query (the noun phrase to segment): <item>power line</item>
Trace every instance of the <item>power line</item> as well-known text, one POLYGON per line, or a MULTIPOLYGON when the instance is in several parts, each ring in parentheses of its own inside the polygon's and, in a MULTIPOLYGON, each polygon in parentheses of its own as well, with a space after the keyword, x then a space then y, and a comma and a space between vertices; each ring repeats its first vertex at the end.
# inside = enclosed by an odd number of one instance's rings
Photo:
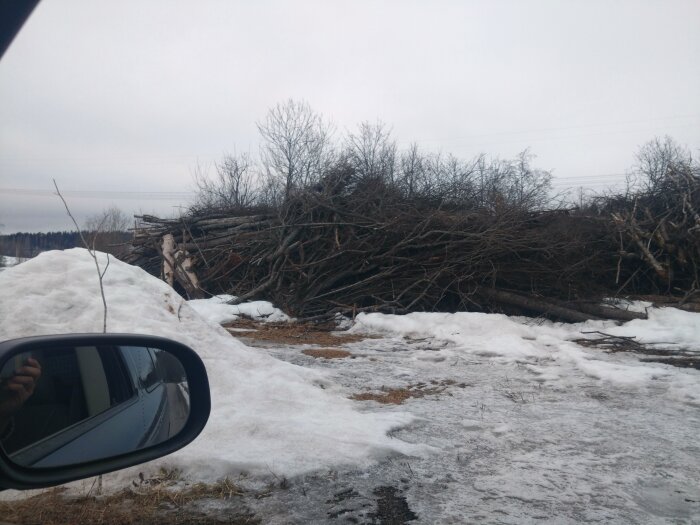
MULTIPOLYGON (((564 131, 605 127, 622 126, 641 124, 652 124, 656 126, 660 122, 668 120, 693 119, 698 119, 698 122, 687 124, 682 124, 665 127, 677 127, 696 126, 700 127, 700 114, 689 114, 646 119, 579 125, 557 127, 528 129, 513 131, 499 131, 488 133, 475 134, 458 137, 443 139, 437 139, 429 141, 414 141, 417 142, 460 142, 474 139, 514 135, 521 135, 533 133, 547 133, 555 131, 564 131)), ((614 131, 611 130, 600 133, 579 135, 580 136, 595 136, 599 134, 616 133, 620 133, 620 130, 614 131)), ((562 137, 565 138, 576 138, 577 136, 562 137)), ((410 141, 400 141, 403 142, 412 142, 410 141)))
POLYGON ((43 156, 34 154, 27 156, 0 155, 0 163, 48 162, 68 162, 99 163, 105 162, 110 164, 121 163, 143 163, 150 164, 170 162, 178 162, 184 160, 190 160, 206 162, 211 162, 221 156, 210 154, 206 155, 194 154, 141 155, 131 155, 127 153, 116 153, 112 155, 95 155, 87 154, 76 156, 64 156, 66 155, 54 156, 49 155, 43 156))
MULTIPOLYGON (((124 199, 139 200, 174 200, 190 198, 196 195, 194 192, 174 191, 126 191, 104 190, 61 190, 64 195, 76 198, 97 199, 116 199, 120 200, 124 199)), ((49 190, 20 188, 0 188, 0 194, 9 195, 15 195, 41 197, 56 197, 55 191, 49 190)))
POLYGON ((553 175, 553 179, 564 180, 590 179, 616 179, 625 178, 630 174, 624 173, 612 173, 610 174, 594 174, 586 175, 588 174, 580 175, 561 176, 553 175))

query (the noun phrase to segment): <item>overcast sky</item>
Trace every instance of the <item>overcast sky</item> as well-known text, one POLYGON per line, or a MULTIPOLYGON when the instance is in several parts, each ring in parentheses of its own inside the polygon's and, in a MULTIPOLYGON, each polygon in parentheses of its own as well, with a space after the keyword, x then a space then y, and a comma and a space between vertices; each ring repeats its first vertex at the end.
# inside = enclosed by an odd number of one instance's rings
POLYGON ((617 1, 495 1, 307 1, 43 0, 0 62, 0 219, 4 233, 71 228, 60 202, 51 192, 54 177, 79 217, 114 204, 129 212, 173 213, 190 198, 194 168, 211 164, 230 151, 258 153, 257 123, 271 106, 288 98, 302 99, 335 122, 339 135, 363 120, 381 120, 391 125, 400 148, 415 140, 426 151, 443 151, 469 158, 481 152, 508 158, 528 146, 537 157, 535 166, 553 171, 557 188, 584 185, 598 190, 623 179, 640 144, 667 134, 700 155, 700 4, 699 0, 617 1))

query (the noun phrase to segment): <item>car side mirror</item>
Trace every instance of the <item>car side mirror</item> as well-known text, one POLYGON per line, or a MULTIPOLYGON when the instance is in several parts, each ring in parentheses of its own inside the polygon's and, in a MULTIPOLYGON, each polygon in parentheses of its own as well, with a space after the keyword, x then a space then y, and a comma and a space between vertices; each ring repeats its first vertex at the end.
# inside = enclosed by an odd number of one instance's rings
POLYGON ((204 428, 210 412, 210 392, 205 367, 197 354, 185 345, 160 337, 123 334, 71 334, 17 339, 0 343, 0 486, 7 488, 33 488, 49 486, 116 470, 164 456, 190 443, 204 428))

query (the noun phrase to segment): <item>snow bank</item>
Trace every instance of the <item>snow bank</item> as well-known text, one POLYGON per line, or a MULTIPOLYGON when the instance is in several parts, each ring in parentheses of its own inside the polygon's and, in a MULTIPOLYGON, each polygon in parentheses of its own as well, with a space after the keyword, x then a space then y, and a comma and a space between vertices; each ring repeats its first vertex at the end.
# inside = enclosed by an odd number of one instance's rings
POLYGON ((204 318, 213 323, 218 325, 237 320, 240 316, 265 322, 278 322, 289 321, 290 319, 286 314, 272 305, 272 303, 265 301, 254 301, 245 303, 238 305, 230 305, 225 303, 234 299, 234 296, 224 294, 205 299, 189 300, 188 304, 204 318))
MULTIPOLYGON (((163 466, 178 468, 190 479, 210 480, 244 471, 254 474, 292 475, 343 464, 363 464, 391 454, 412 453, 419 448, 386 436, 389 430, 409 423, 414 418, 406 413, 360 413, 321 373, 280 361, 245 346, 221 328, 206 321, 167 285, 139 268, 112 259, 103 282, 108 303, 108 331, 158 335, 178 340, 196 350, 206 365, 211 385, 212 411, 208 425, 195 442, 174 454, 136 470, 144 472, 163 466)), ((93 261, 83 249, 47 252, 0 274, 0 339, 49 334, 101 331, 103 310, 93 261)), ((105 254, 99 254, 104 269, 105 254)))
POLYGON ((634 320, 620 326, 614 326, 607 329, 607 333, 620 336, 634 336, 638 342, 668 347, 676 345, 684 349, 700 353, 700 314, 681 310, 674 308, 648 308, 648 320, 634 320))
POLYGON ((680 347, 687 351, 700 352, 700 315, 671 308, 649 309, 649 319, 635 320, 619 326, 609 321, 589 321, 585 323, 569 324, 548 322, 534 323, 532 319, 493 314, 463 312, 451 314, 445 313, 412 313, 407 315, 359 314, 351 331, 377 333, 410 338, 430 337, 450 342, 453 346, 452 352, 458 359, 471 354, 492 357, 495 361, 521 363, 544 381, 555 381, 566 385, 567 367, 573 366, 588 376, 623 387, 664 388, 670 397, 695 405, 700 405, 700 373, 695 370, 678 368, 658 363, 640 361, 637 356, 623 353, 611 354, 599 349, 585 348, 572 341, 576 339, 593 337, 585 332, 597 330, 614 335, 635 336, 642 343, 664 343, 665 347, 680 347))
POLYGON ((0 256, 0 271, 3 271, 10 267, 14 266, 21 263, 27 259, 8 256, 0 256))

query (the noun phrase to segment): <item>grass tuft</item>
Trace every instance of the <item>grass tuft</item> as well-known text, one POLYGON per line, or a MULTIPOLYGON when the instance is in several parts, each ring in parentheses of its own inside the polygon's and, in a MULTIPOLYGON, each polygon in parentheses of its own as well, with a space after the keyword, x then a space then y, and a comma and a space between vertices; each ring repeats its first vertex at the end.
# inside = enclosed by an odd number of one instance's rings
MULTIPOLYGON (((433 380, 429 384, 423 383, 419 383, 401 388, 383 388, 378 392, 364 392, 351 395, 350 399, 361 401, 369 400, 384 404, 401 404, 405 401, 411 398, 421 398, 430 395, 436 395, 445 392, 447 388, 456 384, 456 382, 450 379, 441 381, 433 380)), ((466 387, 466 384, 458 384, 457 387, 462 388, 466 387)))
POLYGON ((174 485, 176 481, 171 478, 143 479, 133 487, 102 496, 87 495, 70 497, 62 487, 51 489, 26 499, 10 501, 0 501, 0 514, 4 522, 28 524, 56 525, 69 524, 100 525, 161 525, 208 524, 221 523, 237 525, 256 524, 260 522, 242 503, 225 512, 207 512, 193 504, 205 500, 227 501, 240 497, 245 493, 228 478, 212 484, 198 483, 182 487, 174 485))
POLYGON ((333 359, 345 358, 351 356, 351 353, 345 350, 340 349, 328 348, 322 348, 320 349, 306 349, 302 350, 302 353, 308 356, 316 358, 333 359))

